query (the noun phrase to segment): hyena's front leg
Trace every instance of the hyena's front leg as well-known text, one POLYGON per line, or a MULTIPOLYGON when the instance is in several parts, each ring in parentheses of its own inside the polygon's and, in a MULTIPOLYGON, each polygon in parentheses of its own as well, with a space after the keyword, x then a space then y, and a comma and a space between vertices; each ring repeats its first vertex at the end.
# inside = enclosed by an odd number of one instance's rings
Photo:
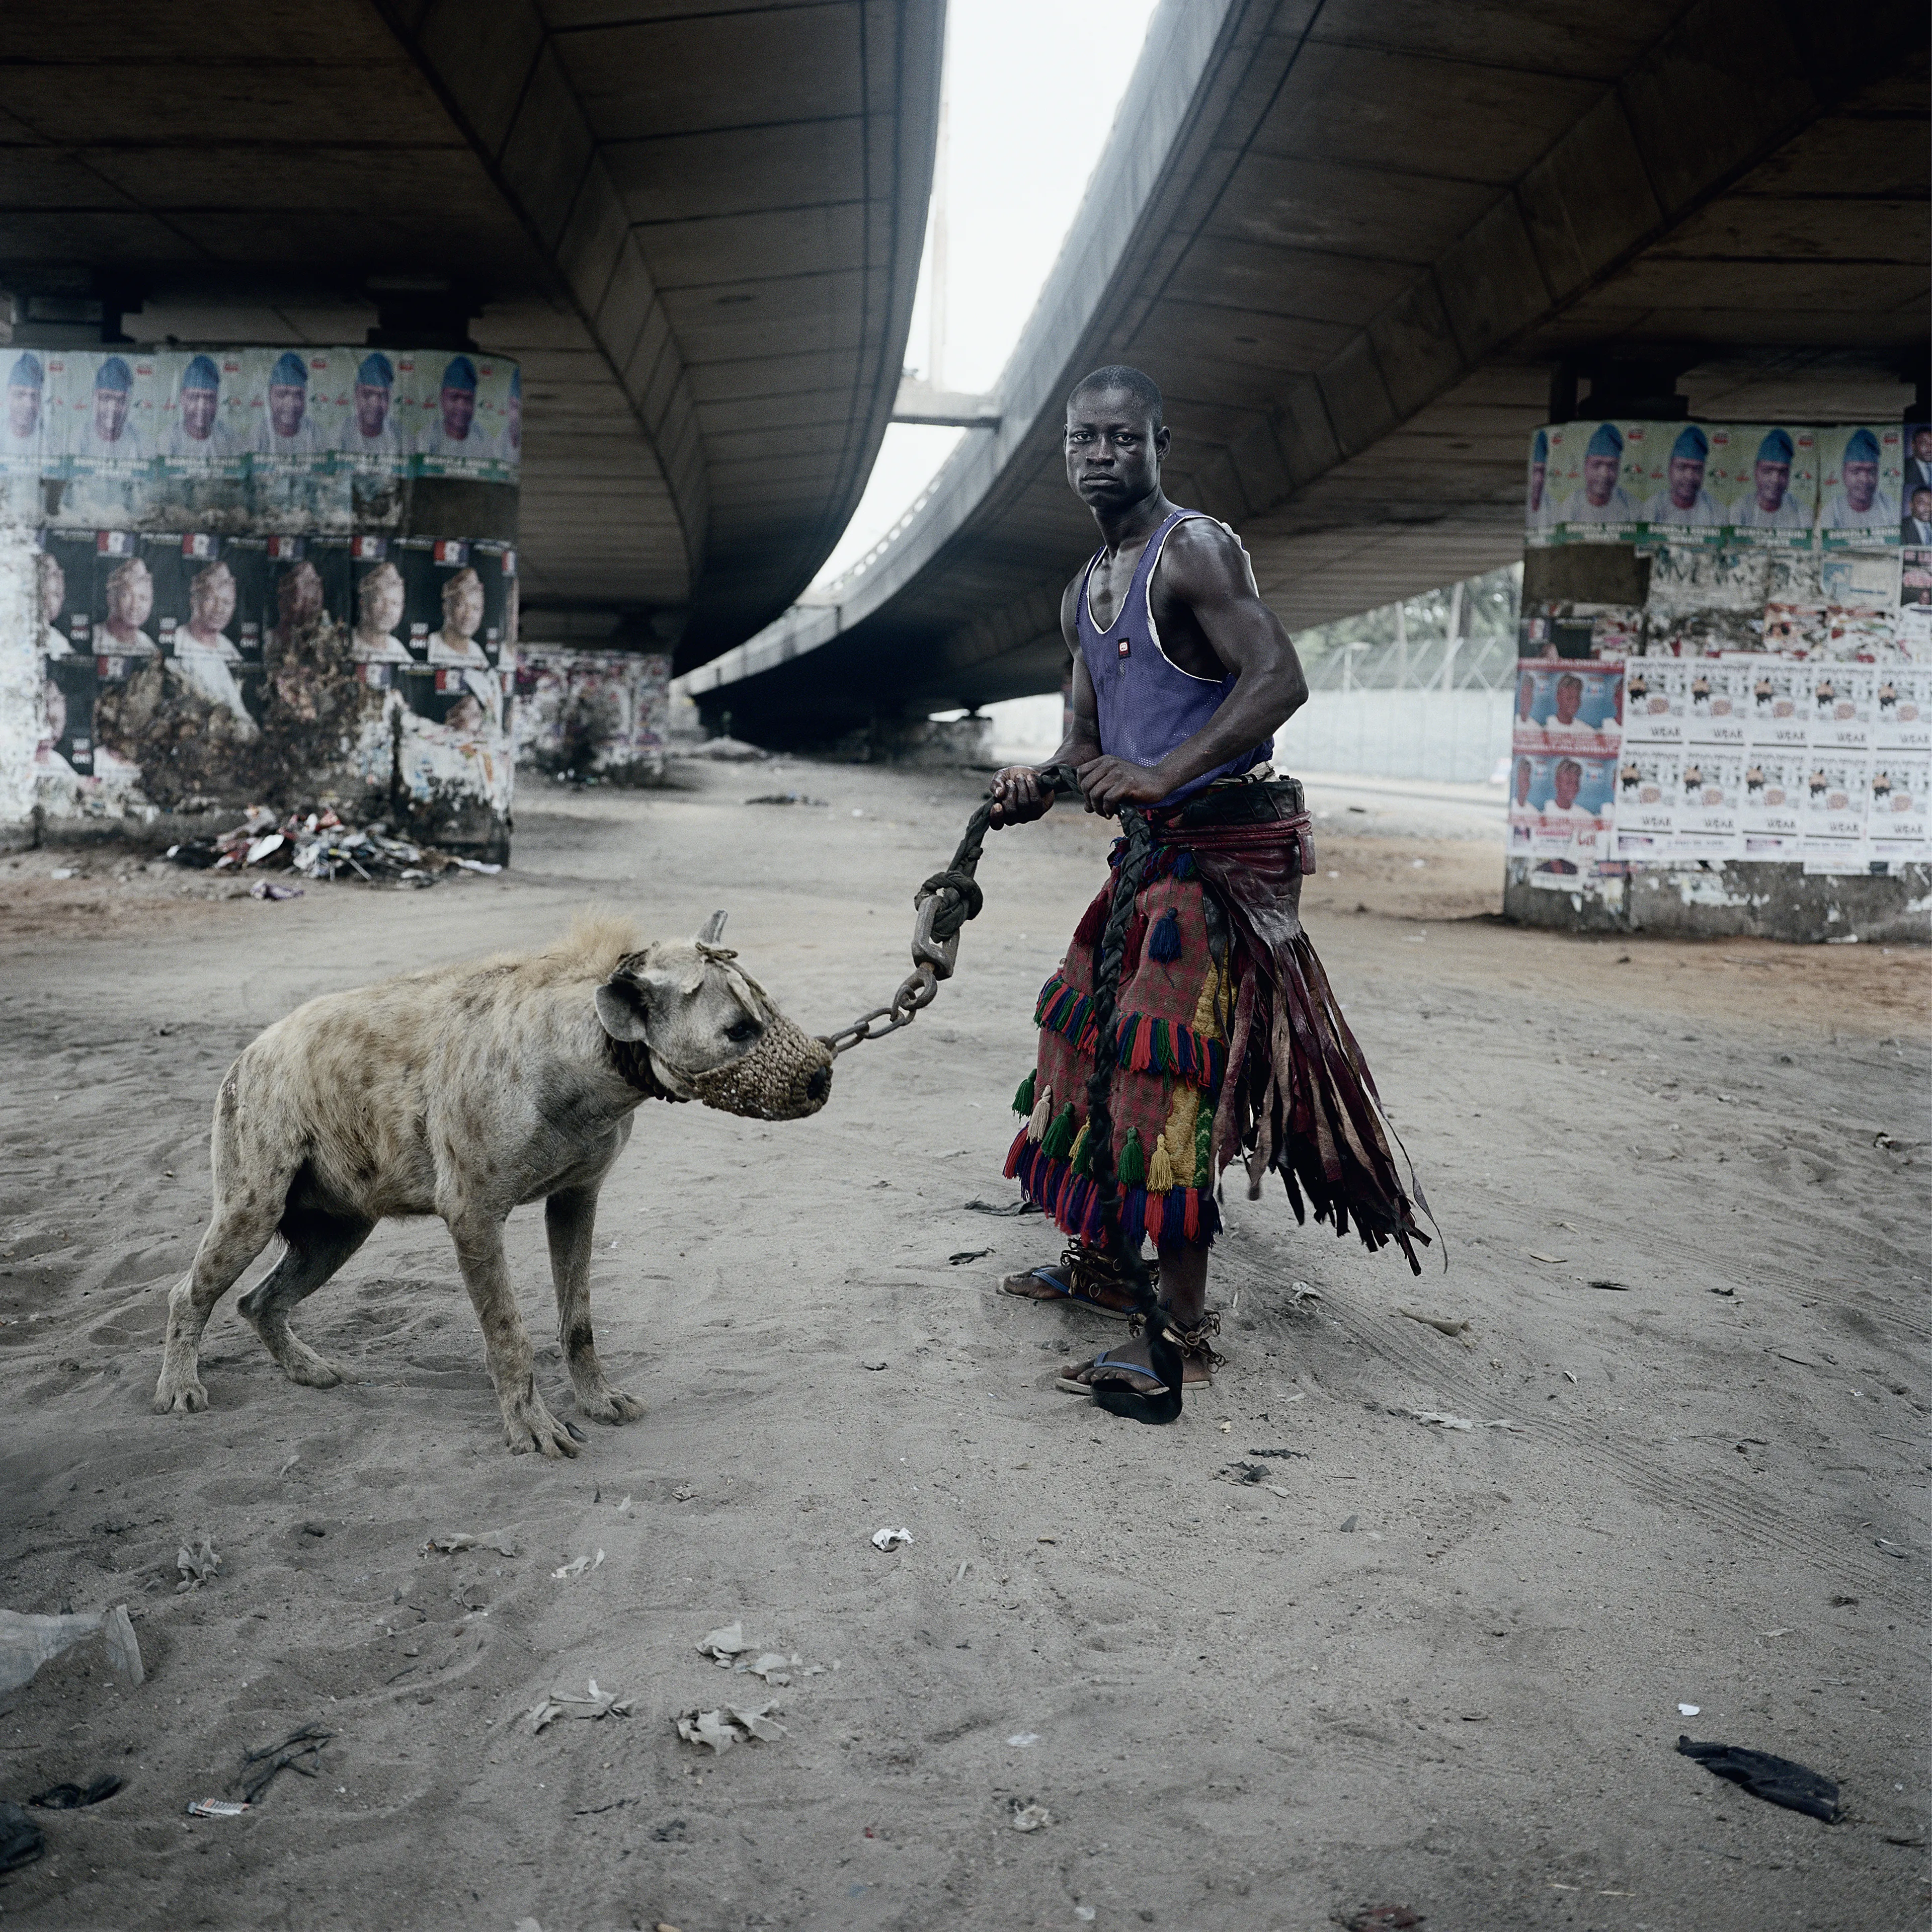
POLYGON ((559 1311, 560 1336, 580 1413, 614 1424, 637 1419, 646 1412, 642 1402, 608 1384, 596 1354, 590 1313, 589 1278, 598 1190, 596 1184, 554 1192, 546 1198, 545 1222, 559 1311))

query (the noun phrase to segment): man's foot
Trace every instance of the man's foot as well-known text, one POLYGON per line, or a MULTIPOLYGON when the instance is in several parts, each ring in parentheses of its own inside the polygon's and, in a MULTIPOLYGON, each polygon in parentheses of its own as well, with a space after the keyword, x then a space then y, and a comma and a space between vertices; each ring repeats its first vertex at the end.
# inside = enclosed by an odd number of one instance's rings
MULTIPOLYGON (((1144 1336, 1084 1360, 1063 1364, 1055 1384, 1058 1389, 1077 1394, 1091 1394, 1096 1387, 1115 1388, 1144 1396, 1160 1393, 1167 1384, 1151 1368, 1149 1346, 1144 1336)), ((1219 1359, 1204 1347, 1198 1352, 1184 1354, 1183 1388, 1197 1388, 1211 1384, 1213 1364, 1219 1359)))
MULTIPOLYGON (((1067 1246, 1059 1262, 1004 1277, 1000 1285, 1000 1292, 1023 1299, 1080 1305, 1112 1319, 1126 1320, 1135 1310, 1134 1298, 1120 1282, 1112 1264, 1076 1243, 1067 1246)), ((1158 1282, 1156 1266, 1150 1268, 1150 1275, 1158 1282)))

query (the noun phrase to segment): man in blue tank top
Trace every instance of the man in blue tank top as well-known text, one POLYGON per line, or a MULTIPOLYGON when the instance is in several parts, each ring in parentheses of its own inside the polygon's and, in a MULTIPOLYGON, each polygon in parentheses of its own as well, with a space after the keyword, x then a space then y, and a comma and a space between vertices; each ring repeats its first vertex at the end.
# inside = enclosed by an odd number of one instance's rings
MULTIPOLYGON (((1190 1384, 1210 1377, 1219 1316, 1206 1305, 1208 1248, 1220 1225, 1215 1186, 1225 1166, 1244 1160, 1253 1198, 1268 1171, 1280 1173, 1299 1220, 1307 1203, 1341 1232, 1351 1216, 1370 1246, 1424 1240, 1397 1172, 1372 1081, 1298 920, 1300 878, 1312 860, 1299 785, 1272 778, 1273 734, 1305 700, 1308 688, 1291 639, 1260 596, 1245 546, 1226 524, 1168 500, 1160 478, 1170 440, 1159 388, 1140 370, 1112 365, 1084 378, 1067 400, 1064 450, 1069 483, 1094 514, 1104 544, 1064 591, 1060 628, 1073 662, 1071 724, 1051 764, 1073 766, 1088 811, 1144 818, 1147 831, 1113 992, 1114 1066, 1102 1123, 1111 1162, 1093 1144, 1089 1083, 1094 1072, 1101 945, 1128 840, 1116 846, 1109 885, 1093 901, 1036 1006, 1040 1051, 1014 1102, 1024 1118, 1006 1169, 1070 1238, 1060 1262, 1006 1278, 1004 1292, 1125 1318, 1133 1304, 1105 1240, 1104 1202, 1111 1168, 1122 1243, 1154 1242, 1159 1257, 1159 1293, 1190 1384)), ((1163 1387, 1142 1339, 1062 1368, 1061 1388, 1150 1397, 1163 1387)), ((1041 769, 1018 766, 992 781, 995 826, 1038 819, 1054 802, 1041 769)))

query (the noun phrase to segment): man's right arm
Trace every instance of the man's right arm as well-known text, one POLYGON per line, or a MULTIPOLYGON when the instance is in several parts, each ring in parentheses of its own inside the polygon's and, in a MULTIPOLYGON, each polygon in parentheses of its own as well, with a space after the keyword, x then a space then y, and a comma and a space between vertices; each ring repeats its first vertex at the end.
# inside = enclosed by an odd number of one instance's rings
MULTIPOLYGON (((1065 764, 1078 766, 1100 754, 1096 698, 1078 643, 1076 601, 1084 581, 1084 575, 1075 578, 1064 592, 1060 613, 1062 634, 1072 659, 1071 714, 1066 734, 1046 765, 1065 764)), ((1005 768, 995 774, 989 790, 994 803, 989 823, 996 828, 1036 820, 1051 808, 1054 794, 1040 781, 1041 767, 1018 764, 1005 768)))

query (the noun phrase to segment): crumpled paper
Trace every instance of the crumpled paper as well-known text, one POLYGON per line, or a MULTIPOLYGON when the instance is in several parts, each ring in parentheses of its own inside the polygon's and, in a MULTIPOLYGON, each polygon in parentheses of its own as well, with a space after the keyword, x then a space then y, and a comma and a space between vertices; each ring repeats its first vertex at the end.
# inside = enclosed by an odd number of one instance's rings
POLYGON ((788 1735, 784 1727, 774 1721, 771 1714, 778 1708, 774 1702, 754 1706, 725 1706, 713 1710, 693 1709, 680 1714, 674 1721, 680 1736, 688 1743, 706 1744, 719 1756, 735 1743, 751 1738, 772 1742, 788 1735))
POLYGON ((1051 1816, 1046 1808, 1036 1802, 1028 1802, 1024 1804, 1015 1800, 1010 1823, 1012 1829, 1028 1834, 1051 1825, 1051 1816))
POLYGON ((507 1530, 494 1530, 472 1534, 459 1532, 432 1538, 422 1546, 421 1553, 456 1553, 477 1548, 487 1548, 506 1557, 514 1558, 518 1553, 507 1530))
POLYGON ((211 1581, 219 1572, 223 1562, 209 1538, 204 1537, 193 1550, 185 1545, 178 1548, 176 1564, 182 1580, 176 1585, 176 1594, 186 1593, 211 1581))
POLYGON ((1421 1424, 1439 1426, 1450 1431, 1469 1432, 1476 1428, 1505 1430, 1512 1432, 1524 1432, 1521 1426, 1506 1418, 1480 1422, 1442 1412, 1405 1410, 1394 1412, 1407 1414, 1421 1424))
POLYGON ((595 1678, 587 1680, 587 1695, 581 1697, 568 1694, 550 1692, 527 1713, 534 1732, 539 1732, 560 1717, 598 1720, 608 1716, 627 1717, 632 1714, 636 1701, 634 1697, 613 1697, 602 1693, 595 1678))
POLYGON ((741 1620, 710 1632, 696 1646, 700 1654, 712 1658, 721 1667, 730 1667, 736 1657, 752 1647, 744 1638, 741 1620))
POLYGON ((896 1547, 910 1545, 914 1540, 908 1528, 882 1527, 874 1533, 870 1539, 874 1547, 881 1551, 889 1551, 896 1547))
POLYGON ((574 1579, 602 1564, 605 1559, 605 1552, 600 1548, 596 1550, 594 1556, 586 1555, 551 1572, 553 1580, 566 1580, 574 1579))

